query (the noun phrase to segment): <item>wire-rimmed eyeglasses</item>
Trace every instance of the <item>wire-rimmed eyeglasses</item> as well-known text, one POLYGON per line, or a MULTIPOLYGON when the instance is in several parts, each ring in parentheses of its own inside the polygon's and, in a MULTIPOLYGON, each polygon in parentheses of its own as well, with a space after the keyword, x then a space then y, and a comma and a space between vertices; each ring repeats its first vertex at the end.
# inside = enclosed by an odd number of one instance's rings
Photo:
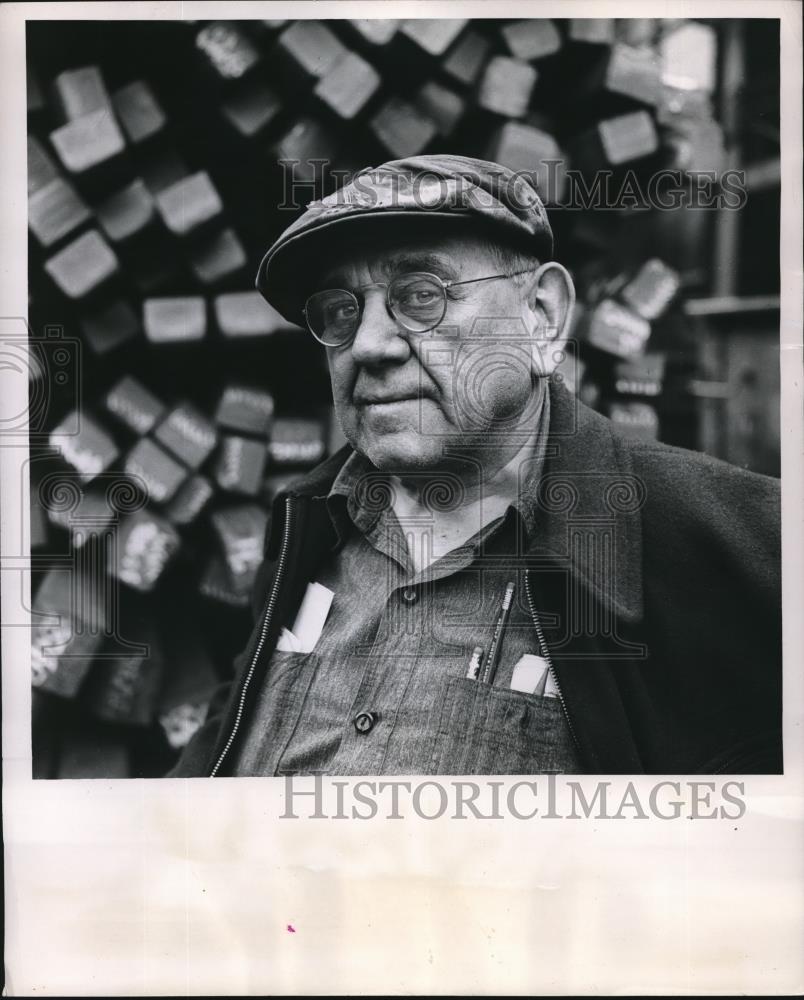
MULTIPOLYGON (((408 332, 424 333, 437 327, 443 321, 447 308, 447 290, 452 287, 525 274, 534 268, 511 273, 497 274, 458 281, 442 279, 436 275, 425 272, 411 272, 395 277, 389 282, 377 282, 357 290, 373 287, 386 287, 386 310, 408 332)), ((326 289, 314 293, 308 297, 303 310, 308 327, 315 339, 326 346, 344 346, 352 340, 358 329, 363 315, 363 297, 345 289, 326 289)))

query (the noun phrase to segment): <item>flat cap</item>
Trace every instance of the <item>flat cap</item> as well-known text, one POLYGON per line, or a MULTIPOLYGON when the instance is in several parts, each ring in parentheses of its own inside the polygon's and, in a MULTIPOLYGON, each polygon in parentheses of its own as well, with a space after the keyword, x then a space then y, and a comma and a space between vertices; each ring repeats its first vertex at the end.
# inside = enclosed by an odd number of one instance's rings
POLYGON ((528 175, 485 160, 452 155, 422 155, 387 162, 376 168, 368 167, 353 176, 349 183, 321 200, 311 202, 300 216, 281 234, 262 259, 255 283, 262 296, 288 321, 303 325, 302 307, 309 292, 309 283, 326 260, 327 251, 335 253, 344 249, 345 226, 367 225, 368 220, 382 220, 400 227, 426 220, 459 220, 461 225, 495 234, 503 244, 529 251, 538 259, 551 259, 553 250, 553 236, 544 205, 528 175))

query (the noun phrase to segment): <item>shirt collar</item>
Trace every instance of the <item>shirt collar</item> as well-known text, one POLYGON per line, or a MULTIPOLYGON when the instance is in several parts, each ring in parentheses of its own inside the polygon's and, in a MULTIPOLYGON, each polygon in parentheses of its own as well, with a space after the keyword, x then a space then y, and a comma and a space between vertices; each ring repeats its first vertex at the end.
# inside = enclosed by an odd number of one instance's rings
MULTIPOLYGON (((543 434, 544 468, 540 474, 525 475, 523 485, 536 483, 536 490, 523 489, 523 510, 528 509, 531 536, 527 548, 529 558, 541 565, 546 560, 566 569, 604 604, 628 621, 638 621, 643 615, 642 558, 642 509, 646 501, 644 484, 633 468, 631 444, 613 433, 611 422, 578 401, 565 387, 550 382, 549 433, 543 434), (595 544, 579 544, 578 531, 592 533, 595 544)), ((266 538, 266 550, 272 559, 277 556, 284 523, 284 500, 287 495, 310 501, 327 501, 335 479, 353 451, 346 445, 335 454, 275 499, 271 529, 266 538)), ((333 528, 322 502, 323 521, 333 528)), ((346 528, 352 522, 346 513, 346 528)))

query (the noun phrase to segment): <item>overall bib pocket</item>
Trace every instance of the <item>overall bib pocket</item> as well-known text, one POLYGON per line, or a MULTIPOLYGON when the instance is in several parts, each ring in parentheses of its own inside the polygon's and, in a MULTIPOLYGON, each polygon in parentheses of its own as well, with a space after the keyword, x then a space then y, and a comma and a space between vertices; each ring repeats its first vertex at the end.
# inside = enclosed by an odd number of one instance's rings
POLYGON ((431 770, 432 774, 479 774, 498 775, 535 774, 551 772, 576 773, 576 754, 559 699, 554 697, 544 697, 489 685, 465 678, 455 678, 449 682, 434 745, 431 770))

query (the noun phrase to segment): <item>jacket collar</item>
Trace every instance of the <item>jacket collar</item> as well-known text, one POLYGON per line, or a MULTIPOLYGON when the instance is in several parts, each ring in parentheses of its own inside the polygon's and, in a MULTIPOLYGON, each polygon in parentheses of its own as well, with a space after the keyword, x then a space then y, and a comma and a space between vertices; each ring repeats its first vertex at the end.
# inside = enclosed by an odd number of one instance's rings
POLYGON ((616 434, 611 422, 582 403, 564 387, 551 384, 551 416, 545 465, 536 495, 537 525, 530 550, 531 555, 547 557, 570 569, 574 577, 594 594, 604 607, 611 608, 624 621, 637 622, 643 617, 642 557, 642 509, 645 499, 645 484, 633 471, 628 439, 616 434))
MULTIPOLYGON (((528 544, 527 555, 536 564, 568 569, 575 580, 626 622, 640 621, 643 613, 642 578, 641 508, 645 499, 644 483, 633 472, 627 443, 612 433, 612 423, 586 406, 562 386, 550 382, 550 420, 544 469, 530 498, 536 527, 528 544)), ((268 556, 274 558, 278 551, 284 522, 285 498, 325 499, 339 470, 354 451, 347 445, 275 497, 270 531, 265 545, 268 556)), ((332 530, 324 502, 321 507, 322 530, 332 530)))

